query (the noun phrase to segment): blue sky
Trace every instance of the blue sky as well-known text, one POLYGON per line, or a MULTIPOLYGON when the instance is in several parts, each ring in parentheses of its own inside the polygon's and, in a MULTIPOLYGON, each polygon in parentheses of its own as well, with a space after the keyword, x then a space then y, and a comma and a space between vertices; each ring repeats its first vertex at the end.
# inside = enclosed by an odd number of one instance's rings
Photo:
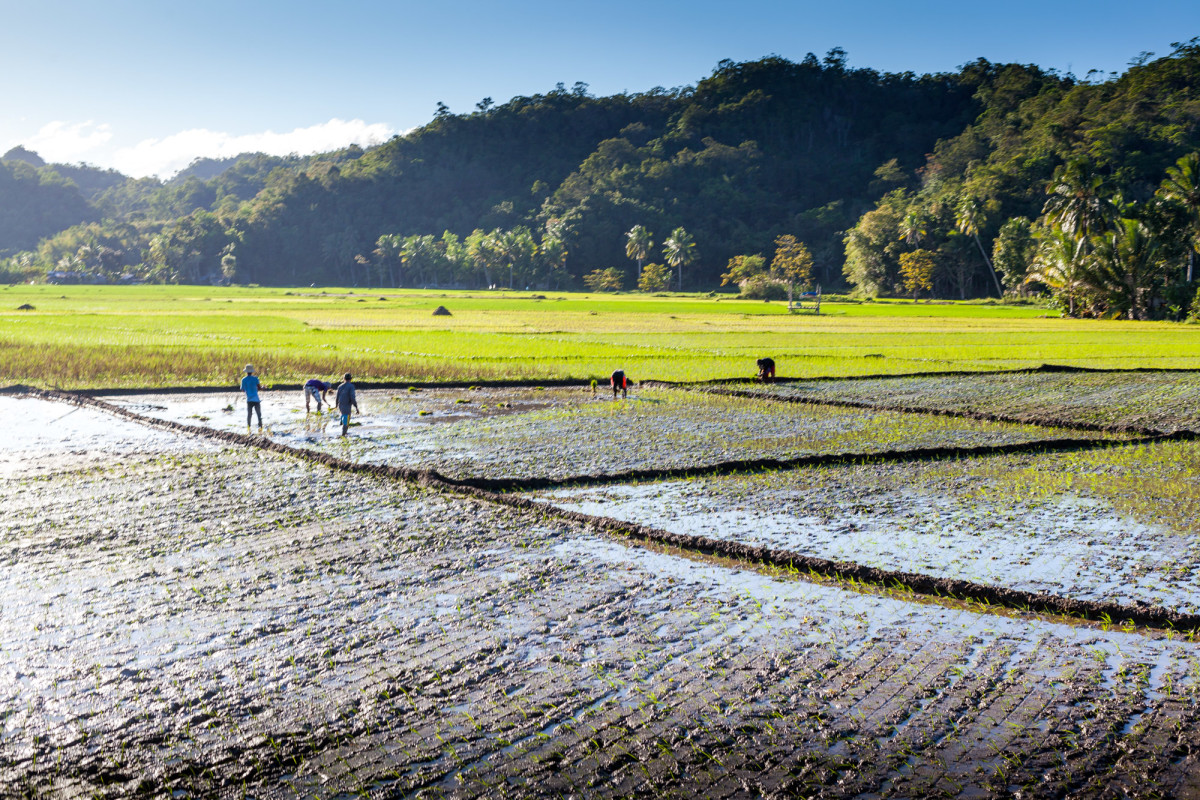
POLYGON ((1033 63, 1082 76, 1090 69, 1121 71, 1143 50, 1166 56, 1172 43, 1200 35, 1200 5, 1193 0, 1014 2, 781 2, 667 2, 619 0, 603 3, 444 0, 440 2, 221 0, 187 3, 139 0, 0 0, 0 74, 5 75, 0 133, 0 152, 23 143, 52 161, 87 162, 132 174, 169 176, 198 156, 232 155, 247 150, 313 152, 384 139, 429 121, 439 100, 456 112, 468 112, 485 95, 499 102, 584 80, 595 95, 695 84, 722 59, 752 60, 772 53, 795 60, 839 46, 849 52, 849 66, 899 72, 946 72, 980 56, 995 62, 1033 63))

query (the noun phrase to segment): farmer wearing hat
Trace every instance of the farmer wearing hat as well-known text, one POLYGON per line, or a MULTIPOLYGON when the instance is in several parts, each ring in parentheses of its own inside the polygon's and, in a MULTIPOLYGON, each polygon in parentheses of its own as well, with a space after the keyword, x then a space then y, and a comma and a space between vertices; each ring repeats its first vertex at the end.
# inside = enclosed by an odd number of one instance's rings
POLYGON ((352 377, 351 373, 345 373, 343 382, 338 387, 335 398, 335 402, 341 414, 342 433, 343 437, 347 435, 351 411, 361 414, 356 402, 356 389, 351 381, 352 377))
POLYGON ((241 390, 246 393, 247 403, 247 425, 248 431, 251 426, 252 415, 257 414, 259 431, 263 428, 259 393, 260 381, 256 374, 256 370, 251 364, 247 364, 244 369, 245 375, 241 381, 241 390))

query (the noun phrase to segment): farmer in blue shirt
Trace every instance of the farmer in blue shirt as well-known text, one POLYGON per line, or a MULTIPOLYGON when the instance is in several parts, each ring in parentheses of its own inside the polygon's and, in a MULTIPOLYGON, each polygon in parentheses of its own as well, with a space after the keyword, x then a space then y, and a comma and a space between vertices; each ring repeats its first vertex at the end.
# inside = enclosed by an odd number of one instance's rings
POLYGON ((241 381, 241 390, 246 393, 247 403, 247 429, 251 427, 252 415, 256 413, 258 418, 258 425, 260 432, 263 427, 262 423, 261 404, 259 394, 260 381, 253 366, 248 364, 244 367, 245 376, 241 381))
POLYGON ((343 437, 347 435, 351 411, 361 414, 356 402, 356 389, 351 381, 352 377, 351 373, 345 373, 343 383, 339 385, 336 393, 335 402, 341 414, 342 433, 343 437))
POLYGON ((304 385, 304 394, 306 414, 311 411, 311 401, 315 399, 318 414, 321 412, 323 403, 328 403, 327 395, 332 385, 315 378, 307 381, 304 385))

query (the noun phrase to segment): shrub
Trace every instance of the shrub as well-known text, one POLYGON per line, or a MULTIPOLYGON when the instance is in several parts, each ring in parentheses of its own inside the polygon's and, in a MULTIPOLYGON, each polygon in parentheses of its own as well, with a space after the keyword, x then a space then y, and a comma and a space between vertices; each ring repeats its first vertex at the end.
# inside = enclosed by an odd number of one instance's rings
POLYGON ((594 270, 583 277, 584 284, 593 292, 614 291, 620 291, 623 285, 623 275, 619 269, 611 267, 603 270, 594 270))
POLYGON ((740 297, 748 299, 777 300, 787 300, 787 289, 782 283, 763 274, 753 276, 740 283, 740 297))

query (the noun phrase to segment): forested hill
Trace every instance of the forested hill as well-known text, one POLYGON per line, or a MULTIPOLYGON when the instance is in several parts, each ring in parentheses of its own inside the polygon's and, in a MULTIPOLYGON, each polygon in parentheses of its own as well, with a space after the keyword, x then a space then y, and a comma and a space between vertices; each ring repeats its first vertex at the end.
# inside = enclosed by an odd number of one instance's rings
MULTIPOLYGON (((91 271, 129 270, 152 279, 273 283, 392 283, 476 286, 509 282, 523 286, 577 286, 585 272, 618 266, 632 287, 636 266, 626 255, 627 231, 639 224, 653 234, 646 261, 662 261, 663 241, 680 227, 694 239, 693 260, 684 271, 684 289, 715 288, 732 256, 773 251, 776 236, 793 233, 813 250, 815 276, 827 286, 843 283, 846 233, 887 205, 923 196, 934 211, 937 186, 971 191, 983 208, 979 248, 988 250, 1007 214, 1027 213, 1041 202, 1052 171, 1074 153, 1088 153, 1132 186, 1157 184, 1163 169, 1198 143, 1197 47, 1191 42, 1168 56, 1094 83, 1028 66, 974 62, 951 74, 917 76, 848 68, 841 49, 796 63, 775 56, 744 63, 723 62, 696 86, 596 98, 582 84, 495 104, 486 98, 467 114, 440 107, 431 123, 377 147, 304 158, 244 157, 228 163, 201 161, 171 181, 110 181, 107 174, 70 175, 59 167, 19 165, 26 182, 0 195, 0 221, 34 174, 52 187, 78 185, 84 205, 70 208, 79 226, 47 237, 22 263, 69 264, 91 271)), ((853 254, 846 274, 869 289, 893 291, 899 284, 896 226, 853 254)), ((959 276, 963 292, 984 293, 989 272, 963 266, 959 276)), ((0 238, 0 254, 33 247, 27 236, 0 238)))
MULTIPOLYGON (((778 233, 793 232, 810 241, 830 278, 840 278, 842 232, 890 186, 875 177, 876 168, 894 158, 906 169, 918 167, 939 139, 957 134, 978 115, 974 85, 952 76, 898 76, 845 68, 843 54, 834 51, 822 63, 813 57, 798 64, 774 57, 743 64, 724 62, 696 87, 593 98, 583 85, 479 108, 462 116, 444 112, 423 128, 373 150, 339 170, 281 179, 255 200, 238 261, 257 280, 277 280, 275 255, 283 251, 296 280, 327 275, 330 267, 351 275, 354 254, 373 252, 380 233, 467 235, 473 230, 529 228, 537 239, 547 230, 566 245, 565 272, 576 277, 595 268, 615 266, 635 270, 625 253, 625 232, 639 223, 654 233, 653 261, 670 232, 681 225, 694 236, 699 257, 684 286, 714 287, 728 259, 738 253, 768 249, 778 233)), ((518 264, 524 285, 542 283, 536 264, 518 264)))

